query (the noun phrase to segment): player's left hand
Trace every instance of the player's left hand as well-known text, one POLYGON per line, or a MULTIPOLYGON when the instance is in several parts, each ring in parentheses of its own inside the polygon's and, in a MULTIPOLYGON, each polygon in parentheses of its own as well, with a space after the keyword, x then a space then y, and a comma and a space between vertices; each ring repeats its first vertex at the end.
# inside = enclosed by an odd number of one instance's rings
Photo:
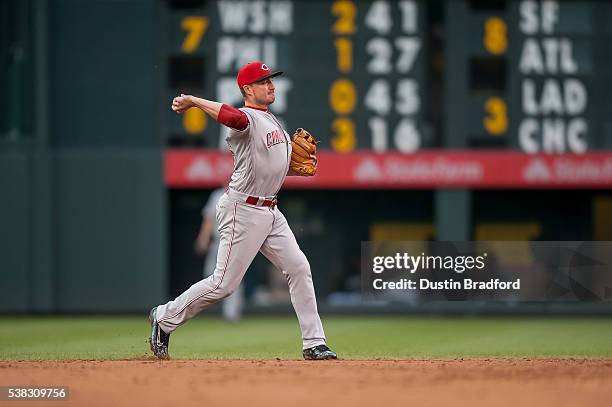
POLYGON ((191 95, 187 95, 181 94, 181 95, 174 98, 171 106, 172 110, 179 114, 194 106, 193 102, 191 100, 191 95))
POLYGON ((318 162, 316 155, 317 145, 318 141, 307 131, 299 127, 293 135, 292 146, 292 152, 290 166, 290 170, 294 173, 301 176, 313 176, 316 174, 318 162))

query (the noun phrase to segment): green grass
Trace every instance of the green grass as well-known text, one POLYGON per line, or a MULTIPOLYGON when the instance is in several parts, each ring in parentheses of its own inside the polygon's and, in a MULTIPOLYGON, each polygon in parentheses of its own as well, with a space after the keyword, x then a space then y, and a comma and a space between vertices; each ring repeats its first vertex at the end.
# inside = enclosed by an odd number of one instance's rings
MULTIPOLYGON (((331 317, 323 319, 329 344, 343 359, 499 357, 612 357, 612 318, 563 318, 505 317, 493 318, 471 317, 331 317)), ((80 317, 0 317, 0 360, 93 359, 98 360, 149 357, 147 338, 149 327, 146 317, 80 317)), ((296 359, 301 357, 301 343, 297 320, 292 317, 248 317, 240 324, 228 324, 219 319, 204 317, 193 320, 172 334, 170 351, 174 359, 296 359)))

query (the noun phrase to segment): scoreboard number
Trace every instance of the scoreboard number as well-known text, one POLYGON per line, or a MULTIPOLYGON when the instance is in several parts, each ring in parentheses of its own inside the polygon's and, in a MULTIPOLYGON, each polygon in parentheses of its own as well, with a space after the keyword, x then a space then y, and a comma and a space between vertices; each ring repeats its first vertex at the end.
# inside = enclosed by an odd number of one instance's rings
POLYGON ((485 49, 490 53, 494 55, 502 55, 506 52, 508 45, 507 25, 506 25, 505 21, 498 17, 490 17, 485 21, 484 32, 484 37, 483 41, 485 49))
POLYGON ((188 134, 193 135, 203 133, 207 126, 207 118, 205 113, 201 110, 197 108, 190 108, 184 113, 183 118, 183 127, 188 134))
MULTIPOLYGON (((398 151, 405 153, 414 153, 421 147, 421 137, 414 120, 410 118, 402 118, 398 124, 393 135, 393 140, 398 151)), ((386 120, 381 117, 374 116, 368 120, 368 124, 372 137, 372 148, 374 151, 381 152, 388 150, 388 125, 386 120)))
POLYGON ((340 0, 333 2, 331 10, 332 14, 338 18, 332 28, 332 32, 336 34, 353 34, 356 30, 355 20, 357 15, 357 10, 356 6, 352 1, 346 0, 340 0))
POLYGON ((389 2, 384 0, 378 0, 373 2, 365 18, 365 25, 369 28, 375 31, 380 35, 388 34, 391 30, 393 24, 390 13, 391 13, 389 2))
MULTIPOLYGON (((392 72, 393 66, 391 61, 393 54, 393 48, 390 41, 383 38, 377 37, 368 41, 366 45, 366 50, 372 57, 366 68, 370 74, 388 74, 392 72)), ((421 47, 421 42, 418 38, 404 37, 399 37, 395 39, 395 47, 399 52, 396 63, 396 68, 399 73, 409 73, 413 67, 421 47)))
POLYGON ((398 81, 397 92, 396 110, 398 114, 405 115, 417 114, 420 108, 419 85, 416 79, 402 79, 398 81))
POLYGON ((353 45, 351 40, 347 38, 342 37, 335 40, 334 43, 337 53, 337 69, 343 73, 347 73, 351 71, 353 66, 353 45))
POLYGON ((187 34, 182 44, 181 48, 183 52, 189 54, 194 52, 198 48, 207 29, 209 24, 208 18, 200 16, 190 16, 182 19, 181 24, 181 28, 188 33, 187 34))
POLYGON ((410 37, 400 37, 396 39, 395 44, 400 53, 396 63, 396 68, 398 72, 403 73, 407 73, 411 71, 421 48, 421 42, 418 38, 410 37))
MULTIPOLYGON (((384 79, 376 79, 371 84, 364 98, 364 106, 379 115, 384 116, 390 113, 393 104, 391 96, 391 88, 388 81, 384 79)), ((396 98, 395 107, 398 114, 403 115, 409 115, 417 113, 420 107, 419 88, 418 82, 413 79, 399 79, 396 89, 396 98)))
POLYGON ((485 105, 485 111, 487 115, 483 120, 484 127, 489 134, 495 136, 499 136, 507 132, 508 125, 508 118, 507 107, 505 101, 498 97, 491 97, 486 100, 485 105))
POLYGON ((331 139, 331 145, 334 150, 338 152, 344 153, 352 151, 356 145, 355 127, 353 121, 347 118, 341 117, 333 120, 332 125, 332 130, 334 131, 334 135, 331 139))
POLYGON ((368 109, 373 111, 379 115, 386 115, 390 112, 392 103, 390 95, 390 87, 388 81, 384 79, 376 79, 371 84, 364 98, 364 104, 368 109))
MULTIPOLYGON (((389 34, 393 26, 390 1, 386 0, 378 0, 373 2, 368 11, 365 18, 365 25, 380 35, 385 35, 389 34)), ((418 28, 418 21, 417 6, 414 0, 403 0, 398 3, 401 15, 402 27, 403 32, 408 33, 416 33, 418 28)))
POLYGON ((338 114, 349 114, 353 112, 357 99, 357 92, 353 83, 353 82, 347 79, 337 79, 332 85, 330 91, 330 104, 333 110, 338 114))

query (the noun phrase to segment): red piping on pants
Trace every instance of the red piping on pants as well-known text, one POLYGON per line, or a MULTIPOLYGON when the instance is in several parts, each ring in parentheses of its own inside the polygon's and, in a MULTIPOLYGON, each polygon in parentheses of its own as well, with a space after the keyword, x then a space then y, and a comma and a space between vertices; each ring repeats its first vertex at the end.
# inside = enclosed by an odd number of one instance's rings
POLYGON ((218 289, 222 282, 228 265, 231 251, 233 244, 235 229, 235 222, 237 207, 237 203, 234 204, 232 227, 232 235, 228 252, 226 259, 225 264, 221 278, 218 284, 212 289, 206 292, 195 298, 188 303, 172 316, 163 318, 157 321, 159 322, 157 323, 174 318, 185 310, 189 306, 194 302, 206 295, 218 289))

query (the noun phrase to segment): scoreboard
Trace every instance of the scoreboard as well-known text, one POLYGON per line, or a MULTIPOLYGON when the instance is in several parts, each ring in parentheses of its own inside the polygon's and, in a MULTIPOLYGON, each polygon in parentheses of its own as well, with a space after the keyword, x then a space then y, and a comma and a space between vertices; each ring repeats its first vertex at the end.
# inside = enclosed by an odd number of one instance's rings
MULTIPOLYGON (((304 127, 321 138, 323 148, 345 153, 360 149, 369 149, 380 152, 390 150, 413 152, 432 145, 432 139, 424 134, 423 117, 426 77, 426 40, 424 42, 426 2, 417 0, 385 1, 320 0, 316 1, 288 0, 247 1, 222 0, 203 2, 166 2, 165 21, 165 53, 169 68, 168 98, 179 92, 189 92, 236 106, 242 106, 242 99, 235 80, 238 69, 245 63, 255 60, 265 61, 273 70, 283 70, 285 75, 275 79, 277 99, 271 108, 289 129, 304 127)), ((194 109, 182 118, 175 118, 166 111, 169 126, 167 135, 173 144, 181 144, 187 138, 201 138, 205 147, 223 147, 226 130, 215 123, 209 123, 202 113, 194 109)))
MULTIPOLYGON (((235 80, 239 67, 256 59, 285 74, 274 79, 277 97, 271 109, 290 132, 301 126, 319 138, 318 169, 315 177, 287 177, 280 195, 288 218, 300 220, 306 206, 319 216, 309 229, 307 220, 299 238, 307 251, 320 252, 321 236, 333 236, 341 251, 333 271, 328 263, 313 264, 313 270, 325 273, 323 295, 334 291, 331 276, 347 276, 361 248, 351 238, 388 239, 425 240, 582 240, 610 238, 612 198, 612 0, 159 0, 160 119, 164 144, 164 184, 169 190, 173 241, 189 235, 186 220, 198 216, 203 193, 188 189, 210 189, 225 185, 234 168, 233 156, 225 151, 227 130, 194 108, 179 116, 170 110, 171 97, 185 92, 239 107, 244 104, 235 80)), ((171 254, 173 270, 188 269, 189 244, 171 254)))
POLYGON ((607 188, 612 185, 612 114, 612 2, 592 0, 235 0, 163 0, 161 4, 160 58, 162 95, 160 105, 162 134, 169 149, 168 172, 183 179, 175 186, 209 186, 219 182, 192 181, 180 171, 195 171, 196 177, 219 172, 218 179, 226 177, 231 164, 209 154, 226 148, 227 129, 206 117, 199 109, 191 109, 179 117, 168 108, 174 95, 186 92, 239 107, 243 102, 235 81, 238 69, 247 62, 261 60, 285 75, 275 78, 277 98, 271 108, 290 132, 302 126, 318 137, 329 167, 349 166, 340 180, 338 171, 315 177, 327 185, 350 187, 363 177, 370 187, 384 180, 390 188, 444 185, 462 187, 522 187, 533 175, 538 187, 607 188))
POLYGON ((450 38, 456 36, 462 40, 455 43, 457 50, 448 50, 457 55, 451 64, 458 66, 459 75, 448 72, 463 87, 449 96, 453 102, 450 106, 459 106, 462 100, 468 99, 464 112, 468 118, 464 128, 457 130, 465 135, 465 147, 511 148, 528 153, 568 153, 583 154, 590 150, 612 147, 612 121, 607 113, 612 107, 612 96, 606 91, 612 83, 612 48, 609 44, 612 39, 612 2, 598 1, 514 0, 491 2, 491 7, 471 10, 469 2, 454 1, 449 7, 461 23, 449 22, 450 38))

